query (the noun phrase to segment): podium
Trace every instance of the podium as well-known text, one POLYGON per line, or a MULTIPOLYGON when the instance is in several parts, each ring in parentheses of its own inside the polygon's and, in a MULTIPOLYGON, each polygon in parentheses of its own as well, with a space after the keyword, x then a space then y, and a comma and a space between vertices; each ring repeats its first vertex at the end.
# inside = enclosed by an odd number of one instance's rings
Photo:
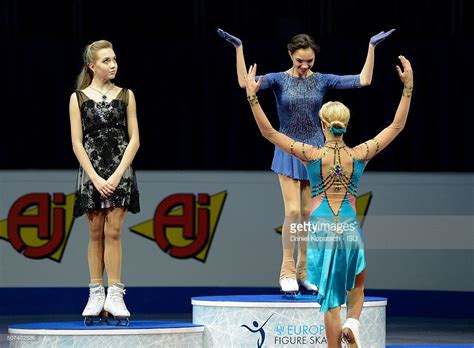
MULTIPOLYGON (((205 296, 192 298, 193 314, 193 323, 204 327, 203 340, 203 347, 301 347, 324 347, 328 345, 325 335, 324 314, 320 312, 320 305, 315 302, 315 296, 298 295, 295 299, 286 298, 281 295, 249 295, 245 296, 205 296)), ((365 297, 362 313, 360 319, 361 324, 360 329, 362 347, 380 348, 385 347, 386 335, 386 311, 387 299, 377 297, 365 297)), ((343 306, 341 312, 342 321, 344 321, 347 307, 343 306)))

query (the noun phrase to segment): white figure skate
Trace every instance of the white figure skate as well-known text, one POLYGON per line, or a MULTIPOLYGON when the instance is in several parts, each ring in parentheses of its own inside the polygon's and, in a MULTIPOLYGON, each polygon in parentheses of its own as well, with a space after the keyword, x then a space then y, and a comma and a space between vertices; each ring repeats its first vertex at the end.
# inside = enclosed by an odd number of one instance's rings
POLYGON ((108 288, 107 295, 104 306, 104 310, 109 313, 114 317, 112 318, 108 317, 107 320, 108 324, 120 326, 128 326, 129 322, 130 313, 127 308, 125 304, 123 299, 125 292, 124 284, 120 283, 116 283, 108 288))
POLYGON ((303 293, 308 293, 308 292, 312 295, 317 295, 318 291, 319 290, 317 286, 311 283, 307 280, 304 280, 306 281, 300 283, 301 290, 299 291, 303 293))
POLYGON ((293 299, 295 299, 297 294, 299 290, 299 287, 297 282, 296 279, 292 278, 284 277, 284 278, 280 280, 280 290, 283 294, 284 297, 289 297, 293 299))
POLYGON ((103 311, 105 299, 105 291, 104 287, 100 284, 89 284, 89 298, 85 308, 82 313, 82 315, 84 318, 84 323, 86 326, 95 325, 100 325, 105 323, 104 320, 103 311))
POLYGON ((346 344, 347 347, 354 348, 361 348, 360 339, 359 329, 360 323, 357 319, 351 318, 347 318, 343 326, 342 331, 342 343, 346 344))

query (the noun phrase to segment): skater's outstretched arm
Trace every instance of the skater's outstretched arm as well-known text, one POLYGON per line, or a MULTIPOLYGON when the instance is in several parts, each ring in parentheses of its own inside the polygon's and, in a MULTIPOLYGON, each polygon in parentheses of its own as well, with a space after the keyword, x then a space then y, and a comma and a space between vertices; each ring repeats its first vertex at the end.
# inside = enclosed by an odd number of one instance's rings
POLYGON ((219 36, 223 38, 232 44, 236 49, 236 68, 239 86, 244 89, 246 86, 245 80, 246 80, 247 71, 244 58, 243 47, 242 41, 238 38, 228 33, 221 29, 218 29, 217 32, 219 36))
POLYGON ((260 105, 256 94, 263 80, 263 76, 260 76, 257 81, 255 80, 257 64, 250 66, 246 80, 246 87, 247 97, 253 114, 258 127, 262 135, 271 142, 286 152, 297 157, 304 162, 316 158, 319 148, 310 145, 297 142, 286 135, 274 129, 260 105))
POLYGON ((401 69, 397 64, 396 69, 404 87, 403 89, 401 98, 392 123, 372 139, 365 142, 359 145, 354 148, 359 158, 365 159, 367 161, 381 151, 392 142, 403 129, 407 119, 411 101, 414 81, 412 68, 410 62, 403 56, 399 56, 399 59, 402 65, 401 69))
POLYGON ((371 37, 368 49, 366 60, 364 65, 360 74, 360 86, 366 86, 371 84, 373 73, 374 65, 374 61, 375 47, 392 33, 396 29, 392 29, 386 32, 383 31, 371 37))

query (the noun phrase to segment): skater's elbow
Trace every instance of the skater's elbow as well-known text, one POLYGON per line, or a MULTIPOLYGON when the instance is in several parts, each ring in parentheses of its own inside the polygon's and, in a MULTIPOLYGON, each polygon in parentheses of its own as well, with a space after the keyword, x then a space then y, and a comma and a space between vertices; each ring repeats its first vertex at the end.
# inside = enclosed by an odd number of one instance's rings
POLYGON ((264 129, 261 129, 261 132, 262 136, 271 142, 274 143, 275 141, 276 135, 279 133, 273 128, 268 128, 264 129))

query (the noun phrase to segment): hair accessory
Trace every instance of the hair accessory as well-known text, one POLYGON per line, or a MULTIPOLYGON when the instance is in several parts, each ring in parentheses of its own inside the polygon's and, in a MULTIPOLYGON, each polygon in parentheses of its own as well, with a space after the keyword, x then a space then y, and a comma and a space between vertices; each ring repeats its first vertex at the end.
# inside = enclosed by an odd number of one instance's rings
POLYGON ((329 127, 329 132, 335 136, 341 135, 345 133, 346 132, 346 128, 341 128, 329 127))

